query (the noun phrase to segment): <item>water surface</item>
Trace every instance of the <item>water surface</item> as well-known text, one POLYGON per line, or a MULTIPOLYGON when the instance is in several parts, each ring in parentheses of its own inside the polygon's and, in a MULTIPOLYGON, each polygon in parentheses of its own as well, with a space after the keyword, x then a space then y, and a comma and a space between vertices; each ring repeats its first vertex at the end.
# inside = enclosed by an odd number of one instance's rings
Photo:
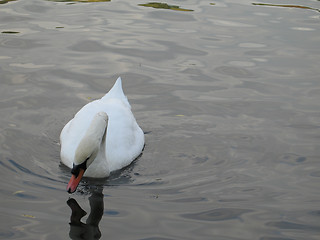
POLYGON ((1 210, 1 239, 76 239, 80 233, 87 239, 167 239, 278 239, 320 239, 319 183, 320 171, 320 100, 319 1, 313 0, 290 1, 289 6, 282 2, 254 2, 246 0, 149 2, 140 0, 94 1, 66 1, 19 0, 0 2, 0 112, 1 210), (98 180, 85 179, 75 194, 69 196, 65 189, 71 172, 59 162, 59 134, 66 122, 85 104, 102 96, 111 87, 118 76, 122 76, 124 88, 138 122, 145 132, 146 146, 142 156, 126 169, 115 173, 108 179, 98 180))

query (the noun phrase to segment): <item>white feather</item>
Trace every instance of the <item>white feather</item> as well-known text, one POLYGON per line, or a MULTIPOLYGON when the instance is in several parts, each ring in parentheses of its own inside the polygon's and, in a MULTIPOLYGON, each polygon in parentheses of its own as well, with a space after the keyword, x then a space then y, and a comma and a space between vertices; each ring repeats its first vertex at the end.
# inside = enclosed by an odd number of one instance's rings
MULTIPOLYGON (((79 144, 84 137, 88 136, 87 131, 106 131, 101 127, 89 128, 95 116, 100 112, 105 112, 108 117, 108 123, 105 136, 100 143, 99 150, 95 159, 85 172, 84 176, 101 178, 109 176, 110 172, 120 169, 128 165, 141 154, 144 144, 144 136, 143 132, 137 123, 134 116, 131 111, 131 107, 122 89, 121 78, 119 77, 110 91, 102 98, 86 104, 65 126, 62 131, 60 136, 61 148, 61 161, 71 169, 74 162, 80 162, 75 159, 77 148, 80 152, 79 144)), ((95 134, 91 134, 93 137, 95 134)))

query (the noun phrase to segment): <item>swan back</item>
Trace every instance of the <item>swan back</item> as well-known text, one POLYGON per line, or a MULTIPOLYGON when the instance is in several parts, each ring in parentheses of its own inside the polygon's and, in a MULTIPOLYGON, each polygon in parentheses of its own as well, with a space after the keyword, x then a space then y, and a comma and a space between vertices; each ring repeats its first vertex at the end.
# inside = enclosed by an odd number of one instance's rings
POLYGON ((124 104, 128 106, 131 110, 131 107, 126 96, 125 95, 123 91, 122 85, 122 81, 120 77, 118 77, 118 78, 114 85, 113 86, 106 95, 101 98, 102 101, 106 101, 113 98, 122 100, 124 104))

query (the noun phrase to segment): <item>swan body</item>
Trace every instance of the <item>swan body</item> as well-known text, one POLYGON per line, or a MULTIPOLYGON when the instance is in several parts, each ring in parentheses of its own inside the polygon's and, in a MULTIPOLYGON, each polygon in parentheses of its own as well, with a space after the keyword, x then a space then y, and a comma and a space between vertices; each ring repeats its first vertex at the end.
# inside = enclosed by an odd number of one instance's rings
POLYGON ((75 114, 74 118, 69 121, 62 130, 60 135, 61 151, 61 162, 72 169, 73 181, 77 179, 75 183, 70 180, 67 188, 68 192, 74 192, 81 179, 82 175, 88 177, 101 178, 109 176, 110 172, 120 169, 128 165, 141 154, 144 146, 144 134, 131 111, 131 107, 122 89, 121 77, 119 77, 109 92, 100 99, 94 101, 87 104, 83 107, 75 114))

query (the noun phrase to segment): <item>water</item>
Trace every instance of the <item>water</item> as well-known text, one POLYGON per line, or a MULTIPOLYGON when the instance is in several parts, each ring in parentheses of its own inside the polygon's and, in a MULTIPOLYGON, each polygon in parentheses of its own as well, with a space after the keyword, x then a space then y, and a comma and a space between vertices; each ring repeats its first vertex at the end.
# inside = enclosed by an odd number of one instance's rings
POLYGON ((15 1, 0 1, 0 81, 1 239, 76 239, 81 234, 86 239, 139 239, 143 240, 196 239, 259 239, 263 240, 320 239, 319 179, 320 175, 320 103, 319 0, 305 0, 285 2, 258 2, 245 0, 195 1, 169 1, 165 4, 151 4, 147 1, 127 0, 88 3, 38 0, 19 0, 15 1), (113 84, 119 74, 138 122, 146 134, 146 147, 141 157, 123 171, 116 172, 108 179, 96 180, 86 179, 75 194, 69 196, 65 189, 71 172, 59 163, 59 135, 62 128, 78 109, 89 101, 101 97, 113 84))

